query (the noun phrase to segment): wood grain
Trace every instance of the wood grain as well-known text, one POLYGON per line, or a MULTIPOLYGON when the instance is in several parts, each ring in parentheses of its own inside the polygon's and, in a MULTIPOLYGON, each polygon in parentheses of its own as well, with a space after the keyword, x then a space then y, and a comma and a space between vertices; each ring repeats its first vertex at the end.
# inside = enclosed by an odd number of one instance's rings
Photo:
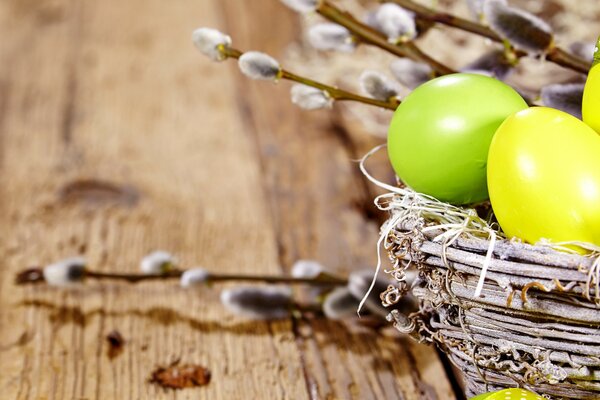
POLYGON ((261 49, 280 56, 285 44, 297 36, 296 17, 274 0, 247 2, 138 0, 90 2, 78 0, 8 0, 0 3, 0 114, 0 247, 3 273, 0 277, 0 390, 2 398, 19 399, 323 399, 368 398, 445 399, 454 397, 436 352, 389 333, 380 336, 358 325, 309 320, 255 323, 228 315, 218 302, 218 287, 193 293, 180 290, 175 284, 146 283, 137 285, 94 283, 67 292, 45 287, 15 287, 12 277, 19 269, 83 253, 94 267, 104 270, 136 270, 139 259, 150 250, 165 249, 178 255, 183 266, 202 265, 214 270, 283 273, 297 258, 312 257, 341 272, 372 265, 378 226, 376 214, 364 213, 371 195, 351 160, 376 142, 367 138, 355 141, 324 112, 306 113, 287 102, 287 86, 254 83, 242 79, 234 64, 213 64, 197 54, 190 42, 190 31, 201 25, 225 28, 241 47, 261 49), (165 391, 147 382, 153 368, 175 360, 206 365, 212 372, 212 383, 200 389, 165 391), (126 340, 122 355, 109 359, 105 336, 116 328, 126 340))

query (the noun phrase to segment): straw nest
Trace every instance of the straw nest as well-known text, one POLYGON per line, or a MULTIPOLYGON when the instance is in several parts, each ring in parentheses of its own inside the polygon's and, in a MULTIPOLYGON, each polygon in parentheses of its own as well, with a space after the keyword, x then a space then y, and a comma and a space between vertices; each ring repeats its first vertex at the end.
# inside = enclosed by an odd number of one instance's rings
POLYGON ((509 241, 472 210, 457 208, 405 189, 396 188, 392 193, 378 197, 376 202, 381 209, 389 211, 391 218, 382 226, 381 247, 387 251, 392 267, 385 270, 399 282, 380 295, 384 305, 392 305, 410 290, 420 301, 420 311, 406 316, 394 311, 388 317, 397 329, 423 342, 433 343, 443 350, 465 375, 468 396, 519 385, 550 399, 600 399, 600 300, 599 283, 600 257, 594 252, 586 256, 560 251, 549 245, 531 245, 509 241), (419 278, 410 288, 404 279, 408 268, 417 268, 419 278))

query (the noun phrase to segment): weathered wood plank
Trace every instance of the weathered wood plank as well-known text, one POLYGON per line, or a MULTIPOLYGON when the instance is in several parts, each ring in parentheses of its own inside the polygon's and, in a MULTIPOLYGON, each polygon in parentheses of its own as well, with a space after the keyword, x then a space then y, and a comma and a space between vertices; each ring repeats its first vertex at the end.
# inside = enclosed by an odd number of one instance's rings
MULTIPOLYGON (((270 197, 280 251, 281 264, 287 269, 297 258, 313 258, 340 272, 375 267, 375 249, 380 221, 371 202, 374 191, 361 177, 356 160, 381 141, 360 132, 348 132, 338 119, 328 111, 308 112, 290 107, 288 83, 282 82, 276 86, 263 82, 252 82, 238 74, 239 108, 246 117, 249 132, 253 135, 262 158, 267 191, 270 197)), ((355 326, 319 320, 298 322, 299 347, 302 352, 311 397, 317 399, 339 398, 374 399, 400 398, 407 399, 447 399, 455 396, 435 351, 394 335, 379 335, 372 331, 355 326)), ((226 31, 231 34, 235 45, 242 49, 264 51, 283 61, 285 45, 292 39, 298 37, 295 16, 281 6, 268 1, 245 3, 230 0, 225 2, 226 31), (248 16, 241 24, 238 15, 248 16), (256 29, 267 25, 270 29, 256 29)))
POLYGON ((4 398, 28 399, 113 398, 248 398, 306 398, 306 390, 290 322, 254 324, 227 316, 218 302, 218 292, 186 293, 171 285, 145 284, 134 287, 93 284, 67 293, 42 287, 22 289, 12 285, 13 272, 30 264, 43 263, 82 251, 98 268, 134 270, 143 253, 161 247, 180 255, 183 265, 203 264, 226 272, 247 269, 268 273, 279 272, 276 243, 263 193, 258 159, 240 121, 232 110, 234 90, 226 70, 205 62, 192 47, 189 34, 199 23, 219 21, 218 2, 103 1, 17 2, 2 3, 2 34, 10 43, 2 46, 2 76, 11 89, 3 93, 2 160, 2 235, 3 241, 1 389, 4 398), (146 382, 152 369, 180 357, 185 362, 200 362, 214 372, 210 386, 197 391, 165 392, 146 382), (106 354, 105 334, 119 328, 127 342, 124 353, 111 361, 106 354), (52 7, 53 22, 40 26, 39 18, 48 12, 45 7, 52 7))
POLYGON ((215 66, 197 54, 189 41, 191 30, 200 25, 227 28, 241 47, 256 47, 279 56, 284 44, 297 36, 295 17, 274 0, 255 2, 185 1, 166 3, 153 0, 86 2, 78 0, 34 1, 10 0, 0 3, 0 60, 0 250, 3 262, 0 278, 0 391, 9 399, 115 399, 170 398, 174 399, 311 398, 452 398, 451 390, 435 352, 393 335, 378 336, 362 327, 320 320, 255 323, 228 316, 218 302, 218 290, 187 293, 172 285, 89 284, 85 288, 64 292, 45 287, 19 288, 11 283, 15 270, 82 252, 100 270, 135 270, 140 256, 158 247, 178 254, 184 266, 200 264, 217 270, 280 273, 298 258, 312 257, 341 272, 373 264, 378 223, 363 212, 370 197, 351 160, 377 142, 362 138, 350 147, 344 132, 334 128, 327 112, 306 113, 288 104, 286 85, 275 86, 245 81, 233 64, 215 66), (178 358, 207 365, 213 372, 213 380, 206 388, 167 393, 146 382, 153 368, 178 358), (105 334, 117 328, 127 341, 122 355, 108 359, 105 334))

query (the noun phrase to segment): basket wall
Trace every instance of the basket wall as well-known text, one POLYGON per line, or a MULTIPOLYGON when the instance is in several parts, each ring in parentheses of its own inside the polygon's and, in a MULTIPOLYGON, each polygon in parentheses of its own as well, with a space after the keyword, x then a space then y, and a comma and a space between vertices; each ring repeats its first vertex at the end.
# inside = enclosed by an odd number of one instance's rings
POLYGON ((405 269, 414 266, 419 270, 419 279, 411 290, 420 302, 420 312, 406 316, 391 312, 395 327, 421 341, 433 343, 440 347, 465 374, 468 396, 515 386, 527 388, 550 399, 600 399, 600 314, 598 286, 598 259, 558 252, 547 247, 501 241, 496 243, 481 296, 474 296, 489 243, 481 239, 457 239, 450 247, 433 241, 439 232, 431 231, 425 234, 414 224, 395 227, 387 237, 385 246, 394 267, 389 271, 401 284, 381 294, 384 304, 394 304, 408 289, 403 279, 405 269))

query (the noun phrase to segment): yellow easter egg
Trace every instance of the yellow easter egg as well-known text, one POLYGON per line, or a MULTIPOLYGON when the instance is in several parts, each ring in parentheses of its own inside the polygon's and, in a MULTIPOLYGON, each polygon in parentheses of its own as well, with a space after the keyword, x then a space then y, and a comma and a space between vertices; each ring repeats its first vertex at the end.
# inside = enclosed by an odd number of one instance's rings
POLYGON ((584 90, 582 108, 583 121, 597 132, 600 133, 600 48, 600 39, 599 37, 595 50, 593 63, 588 75, 584 90))
POLYGON ((487 393, 481 394, 477 396, 471 398, 468 400, 486 400, 496 393, 497 392, 489 392, 491 393, 487 393))
POLYGON ((533 244, 543 238, 555 242, 579 241, 600 245, 600 135, 580 120, 564 112, 545 107, 532 107, 509 116, 497 130, 491 143, 488 160, 488 186, 492 207, 501 227, 508 237, 516 237, 533 244))
POLYGON ((516 388, 512 388, 495 392, 483 394, 470 399, 471 400, 544 400, 542 397, 532 392, 522 389, 516 388))

